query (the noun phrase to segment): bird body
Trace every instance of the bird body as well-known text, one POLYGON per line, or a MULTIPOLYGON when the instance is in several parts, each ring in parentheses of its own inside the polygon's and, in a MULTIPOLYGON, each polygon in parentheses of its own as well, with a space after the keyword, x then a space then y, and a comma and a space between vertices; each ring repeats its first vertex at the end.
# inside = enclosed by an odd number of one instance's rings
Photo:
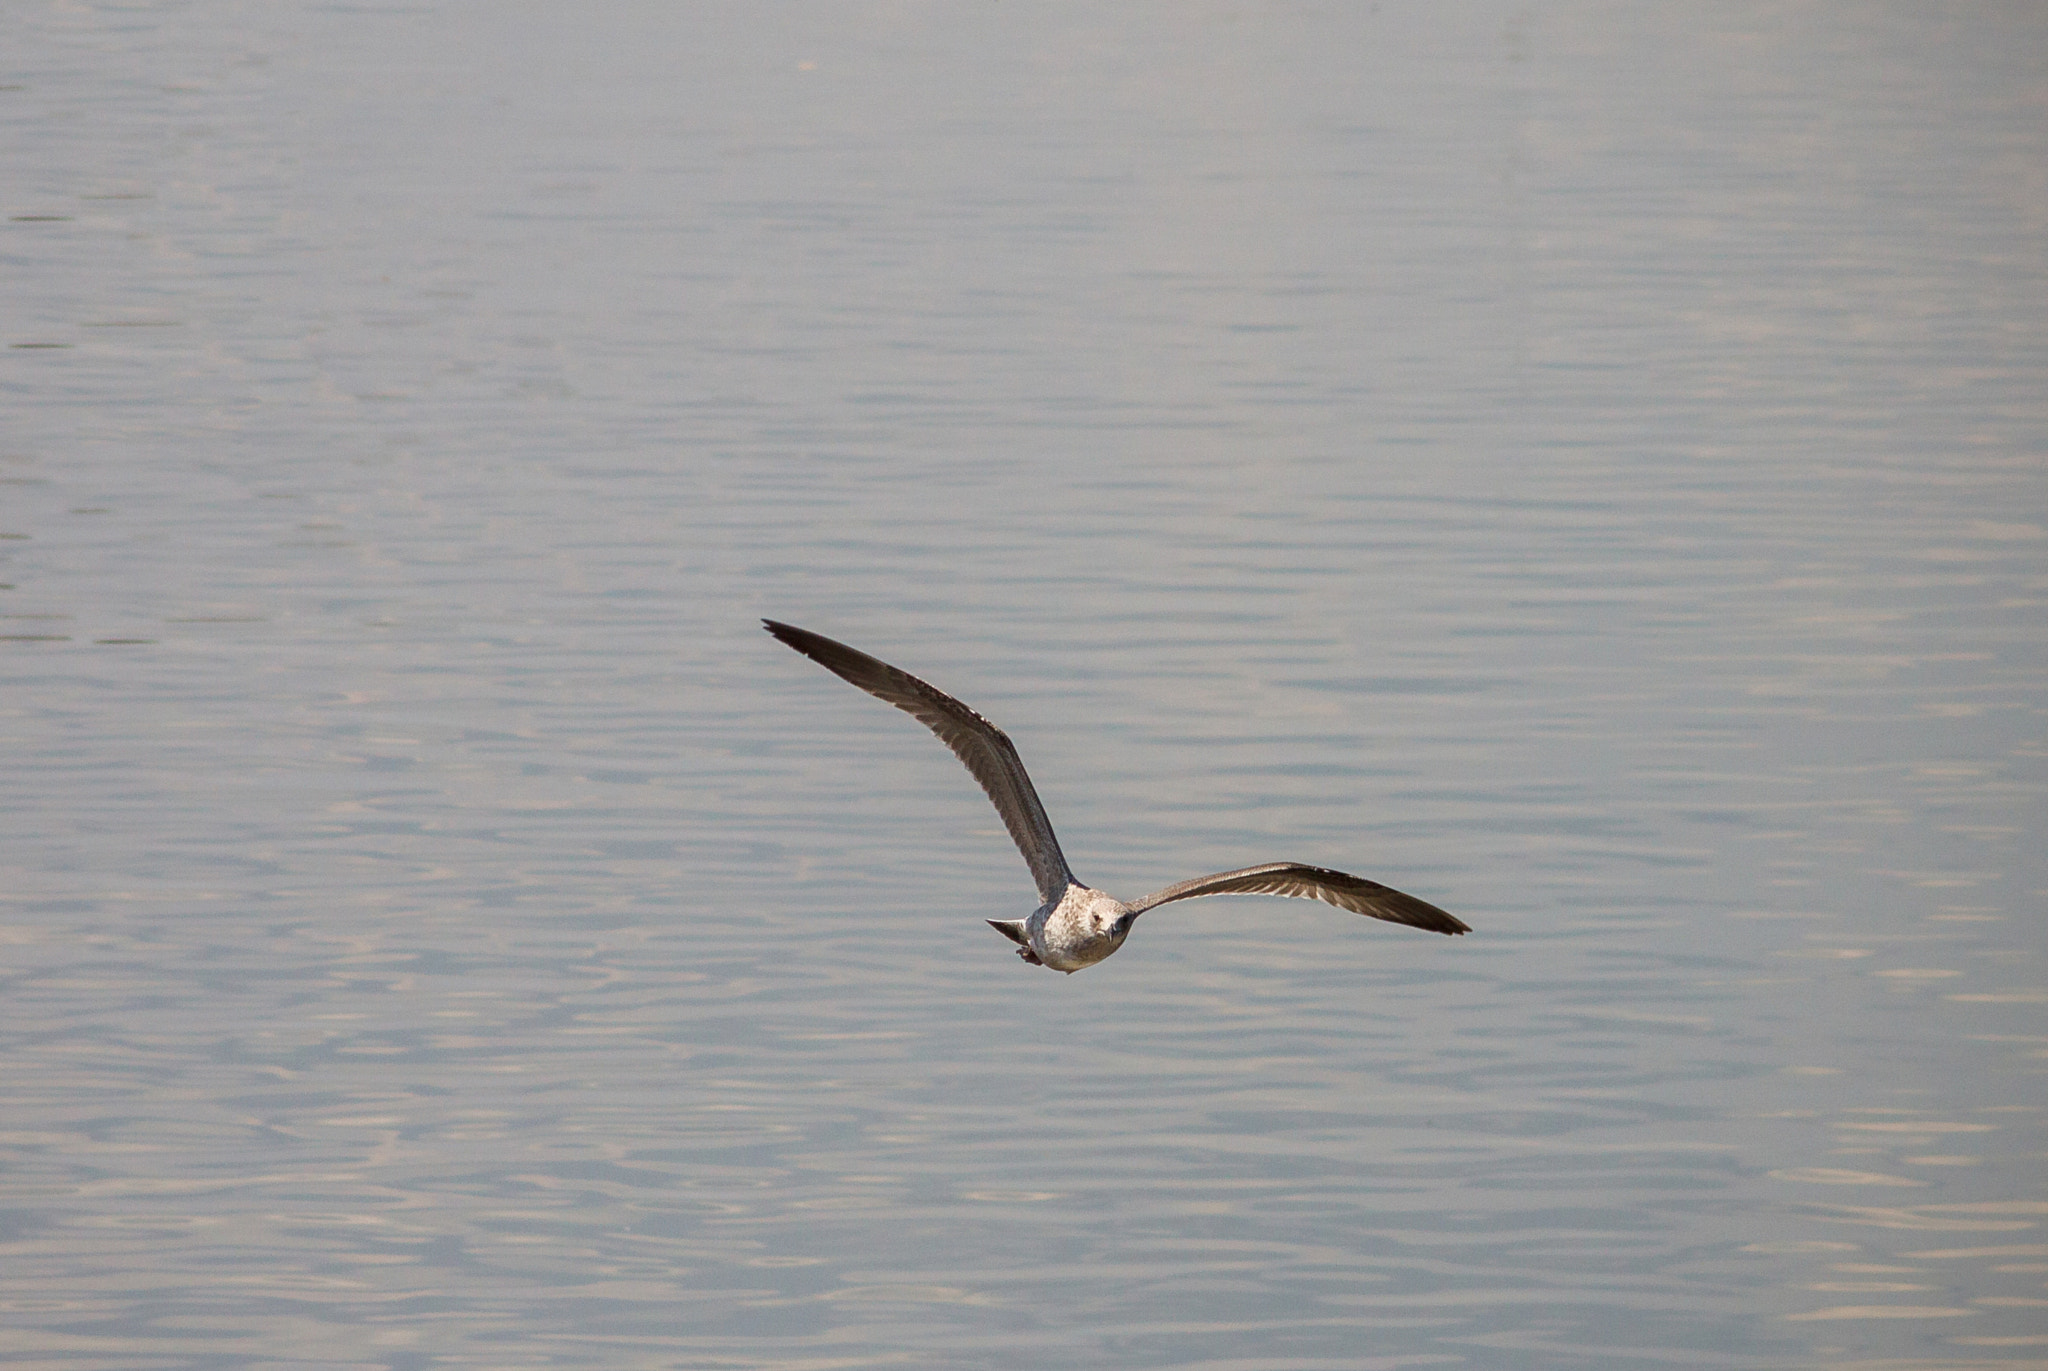
POLYGON ((1012 921, 987 920, 991 926, 1020 944, 1020 955, 1031 964, 1045 966, 1070 974, 1105 959, 1122 945, 1136 916, 1127 905, 1105 893, 1076 882, 1068 887, 1059 900, 1044 904, 1026 920, 1012 921))
POLYGON ((1023 960, 1069 974, 1102 961, 1121 947, 1138 915, 1171 901, 1221 894, 1267 894, 1317 899, 1366 916, 1450 935, 1470 932, 1465 923, 1420 899, 1349 873, 1292 862, 1274 862, 1186 880, 1127 904, 1074 878, 1014 745, 999 728, 957 700, 916 677, 829 638, 777 621, 763 620, 765 628, 779 640, 850 682, 922 721, 959 757, 990 797, 1032 873, 1043 903, 1028 919, 986 921, 1016 944, 1023 960))

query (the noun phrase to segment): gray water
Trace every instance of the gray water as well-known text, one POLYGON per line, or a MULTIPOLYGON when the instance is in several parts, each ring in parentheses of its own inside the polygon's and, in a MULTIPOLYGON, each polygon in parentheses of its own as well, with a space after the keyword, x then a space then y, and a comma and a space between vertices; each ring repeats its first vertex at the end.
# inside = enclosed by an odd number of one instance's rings
POLYGON ((609 4, 194 4, 15 5, 0 71, 0 683, 1 1359, 30 1367, 1322 1368, 2048 1368, 2048 936, 2048 119, 2048 11, 2036 5, 609 4), (841 637, 957 692, 1016 738, 1080 876, 1126 898, 1199 872, 1284 857, 1356 870, 1454 910, 1476 932, 1445 940, 1293 900, 1194 901, 1149 915, 1115 959, 1070 979, 1022 965, 981 921, 1029 913, 1030 880, 974 784, 928 733, 762 635, 762 614, 841 637))

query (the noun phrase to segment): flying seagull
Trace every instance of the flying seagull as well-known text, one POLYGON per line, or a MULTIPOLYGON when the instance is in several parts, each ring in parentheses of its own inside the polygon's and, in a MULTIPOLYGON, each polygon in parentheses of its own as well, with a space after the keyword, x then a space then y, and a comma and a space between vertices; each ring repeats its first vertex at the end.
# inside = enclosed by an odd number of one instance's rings
POLYGON ((959 701, 906 672, 822 635, 772 620, 762 620, 769 634, 851 683, 913 716, 933 731, 968 768, 994 804, 1031 871, 1043 903, 1028 919, 985 921, 1016 944, 1023 961, 1070 974, 1104 960, 1120 948, 1139 914, 1172 901, 1223 894, 1265 894, 1318 899, 1354 913, 1448 935, 1461 935, 1471 930, 1459 919, 1413 896, 1344 872, 1293 862, 1267 863, 1186 880, 1127 904, 1079 882, 1070 870, 1031 781, 1012 742, 1000 729, 959 701))

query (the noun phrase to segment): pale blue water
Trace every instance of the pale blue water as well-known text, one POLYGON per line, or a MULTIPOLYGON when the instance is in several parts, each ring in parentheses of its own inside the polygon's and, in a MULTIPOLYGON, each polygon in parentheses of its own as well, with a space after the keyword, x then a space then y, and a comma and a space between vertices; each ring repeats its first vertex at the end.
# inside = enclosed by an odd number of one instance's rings
POLYGON ((47 6, 13 15, 0 78, 0 416, 0 1157, 0 1357, 34 1367, 1230 1368, 1818 1367, 1942 1371, 2048 1367, 2048 975, 2045 971, 2048 593, 2048 16, 2034 6, 1078 6, 47 6), (927 733, 766 638, 764 613, 843 638, 955 691, 1015 736, 1080 875, 1126 898, 1198 872, 1280 857, 1342 866, 1424 896, 1475 926, 1454 942, 1292 901, 1204 901, 1158 911, 1111 962, 1069 979, 1022 966, 980 920, 1029 913, 1030 880, 971 781, 927 733))

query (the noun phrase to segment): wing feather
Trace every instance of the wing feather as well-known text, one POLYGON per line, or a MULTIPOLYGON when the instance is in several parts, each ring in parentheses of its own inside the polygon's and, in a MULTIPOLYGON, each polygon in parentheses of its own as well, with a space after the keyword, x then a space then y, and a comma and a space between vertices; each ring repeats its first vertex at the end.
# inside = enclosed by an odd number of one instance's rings
POLYGON ((965 765, 990 798, 1031 871, 1042 901, 1056 901, 1074 880, 1041 803, 1013 743, 999 728, 953 697, 902 670, 824 636, 770 619, 762 623, 775 638, 856 686, 906 712, 931 729, 965 765))
POLYGON ((1297 863, 1276 862, 1208 875, 1173 885, 1126 906, 1131 916, 1172 901, 1225 894, 1262 894, 1316 899, 1361 915, 1449 935, 1461 935, 1471 930, 1464 922, 1427 902, 1375 882, 1340 871, 1297 863))

